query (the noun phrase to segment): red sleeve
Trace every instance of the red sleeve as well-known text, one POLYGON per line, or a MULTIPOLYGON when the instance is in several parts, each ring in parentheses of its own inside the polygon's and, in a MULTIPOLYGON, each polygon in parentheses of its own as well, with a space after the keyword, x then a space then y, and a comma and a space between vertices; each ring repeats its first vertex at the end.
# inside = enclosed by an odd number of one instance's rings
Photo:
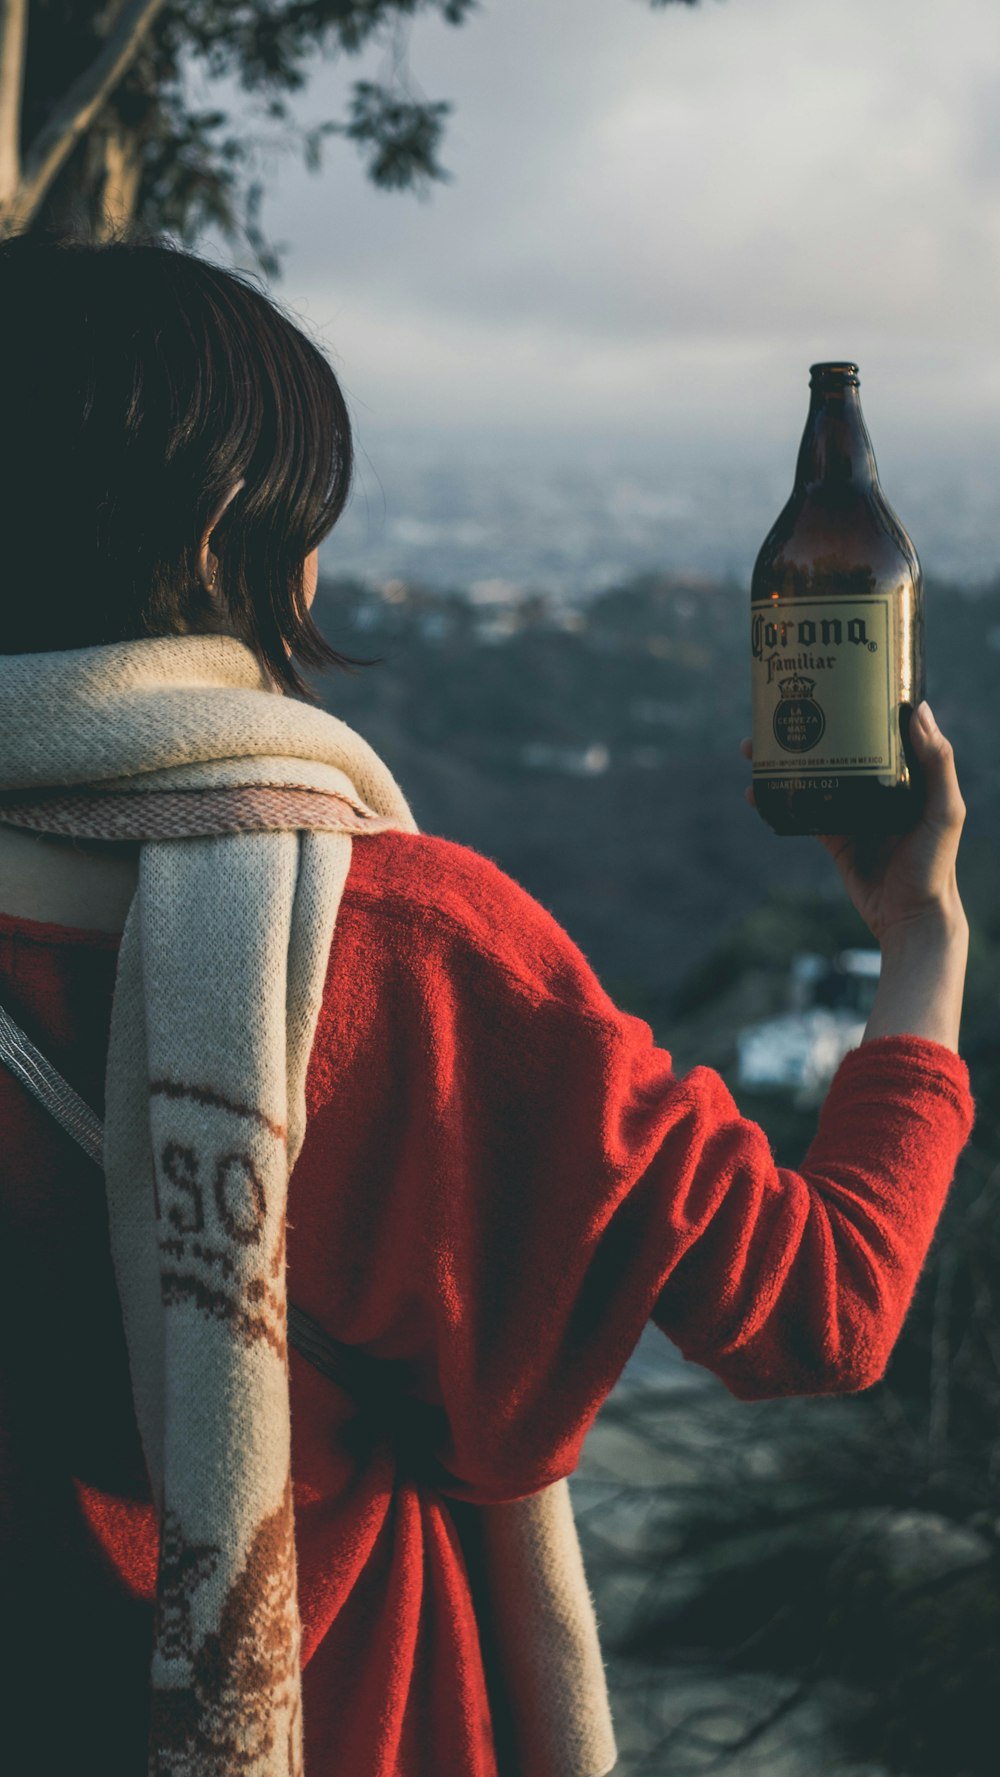
POLYGON ((413 904, 373 907, 382 934, 396 930, 396 958, 380 997, 387 1030, 370 1051, 403 1054, 404 1030, 418 1033, 406 1050, 406 1136, 393 1161, 397 1182, 389 1209, 397 1235, 386 1271, 404 1279, 415 1322, 430 1314, 441 1415, 435 1454, 453 1496, 481 1501, 519 1497, 573 1472, 587 1432, 651 1317, 688 1357, 712 1370, 741 1398, 855 1390, 877 1381, 899 1331, 973 1115, 966 1064, 947 1048, 918 1038, 883 1038, 847 1055, 833 1083, 801 1174, 776 1167, 764 1130, 741 1116, 720 1075, 701 1066, 680 1079, 645 1021, 615 1008, 581 951, 541 905, 486 859, 448 842, 419 840, 436 873, 433 897, 414 916, 413 904))
POLYGON ((852 1392, 880 1380, 904 1320, 974 1114, 966 1064, 952 1050, 924 1038, 881 1037, 847 1053, 831 1085, 801 1173, 775 1166, 764 1131, 741 1116, 724 1082, 708 1068, 694 1068, 681 1087, 692 1117, 690 1151, 677 1159, 671 1220, 676 1232, 675 1262, 652 1316, 689 1359, 709 1367, 738 1398, 852 1392))

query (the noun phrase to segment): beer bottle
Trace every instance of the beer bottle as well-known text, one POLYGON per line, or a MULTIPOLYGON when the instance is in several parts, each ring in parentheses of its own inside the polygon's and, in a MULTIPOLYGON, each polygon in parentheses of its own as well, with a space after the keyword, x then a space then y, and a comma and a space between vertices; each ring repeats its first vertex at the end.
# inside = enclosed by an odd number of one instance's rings
POLYGON ((811 400, 791 497, 761 547, 752 575, 752 767, 755 802, 762 817, 778 835, 837 834, 878 836, 908 831, 920 817, 925 787, 909 739, 909 716, 924 696, 924 650, 921 570, 913 545, 881 492, 874 455, 860 406, 858 367, 848 362, 828 362, 811 367, 811 400))

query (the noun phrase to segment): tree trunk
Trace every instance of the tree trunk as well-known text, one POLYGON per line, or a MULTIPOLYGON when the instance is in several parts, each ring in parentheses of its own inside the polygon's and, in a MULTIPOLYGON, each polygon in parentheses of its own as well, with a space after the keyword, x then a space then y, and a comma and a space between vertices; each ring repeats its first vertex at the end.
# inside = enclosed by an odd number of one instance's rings
POLYGON ((31 227, 73 230, 96 240, 108 239, 118 228, 128 225, 134 218, 141 173, 139 136, 110 114, 105 123, 82 140, 63 166, 32 220, 31 227))
MULTIPOLYGON (((0 235, 40 225, 44 221, 88 227, 99 234, 132 218, 137 192, 136 137, 108 108, 108 101, 139 52, 165 0, 113 0, 107 11, 108 34, 92 60, 55 104, 34 141, 24 149, 14 191, 0 189, 0 235), (112 207, 108 216, 104 214, 105 193, 112 207)), ((14 0, 0 0, 0 38, 9 37, 17 19, 14 0)))
POLYGON ((100 215, 97 224, 98 237, 105 240, 113 233, 128 226, 134 219, 142 169, 140 145, 137 135, 116 120, 115 126, 103 135, 104 155, 103 184, 100 215))
POLYGON ((27 0, 0 0, 0 201, 9 201, 16 192, 20 177, 20 146, 21 116, 27 25, 27 0))

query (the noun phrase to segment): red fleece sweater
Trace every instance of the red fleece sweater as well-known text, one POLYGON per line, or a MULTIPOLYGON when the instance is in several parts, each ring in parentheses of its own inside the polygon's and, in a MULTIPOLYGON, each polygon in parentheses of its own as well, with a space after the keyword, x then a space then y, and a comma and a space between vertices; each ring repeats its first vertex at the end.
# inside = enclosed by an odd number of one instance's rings
MULTIPOLYGON (((921 1038, 883 1038, 849 1054, 834 1080, 801 1174, 775 1166, 764 1131, 741 1116, 720 1076, 702 1066, 680 1079, 644 1021, 618 1010, 562 927, 508 875, 471 849, 433 836, 390 833, 355 841, 307 1083, 308 1133, 289 1185, 288 1295, 336 1337, 398 1364, 411 1400, 400 1421, 384 1423, 291 1351, 292 1462, 304 1654, 306 1777, 494 1777, 496 1766, 478 1636, 450 1501, 519 1498, 575 1470, 585 1436, 649 1320, 742 1398, 862 1389, 879 1379, 897 1336, 974 1114, 966 1065, 948 1049, 921 1038)), ((12 1754, 9 1723, 28 1724, 31 1777, 55 1777, 82 1766, 116 1777, 143 1772, 157 1534, 134 1413, 100 1177, 47 1113, 0 1067, 2 1302, 0 1306, 0 1592, 11 1643, 0 1660, 5 1753, 12 1754)), ((0 997, 81 1093, 103 1114, 103 1079, 118 938, 0 915, 0 997)))

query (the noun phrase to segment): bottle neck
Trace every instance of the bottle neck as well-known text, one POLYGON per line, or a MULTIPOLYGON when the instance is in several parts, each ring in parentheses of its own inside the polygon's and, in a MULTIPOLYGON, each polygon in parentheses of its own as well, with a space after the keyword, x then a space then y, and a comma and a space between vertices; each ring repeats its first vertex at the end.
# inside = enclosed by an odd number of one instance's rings
POLYGON ((810 490, 820 486, 854 489, 861 492, 879 489, 878 474, 871 442, 864 422, 857 386, 848 384, 834 389, 819 387, 813 389, 810 408, 799 454, 796 475, 796 490, 810 490))

